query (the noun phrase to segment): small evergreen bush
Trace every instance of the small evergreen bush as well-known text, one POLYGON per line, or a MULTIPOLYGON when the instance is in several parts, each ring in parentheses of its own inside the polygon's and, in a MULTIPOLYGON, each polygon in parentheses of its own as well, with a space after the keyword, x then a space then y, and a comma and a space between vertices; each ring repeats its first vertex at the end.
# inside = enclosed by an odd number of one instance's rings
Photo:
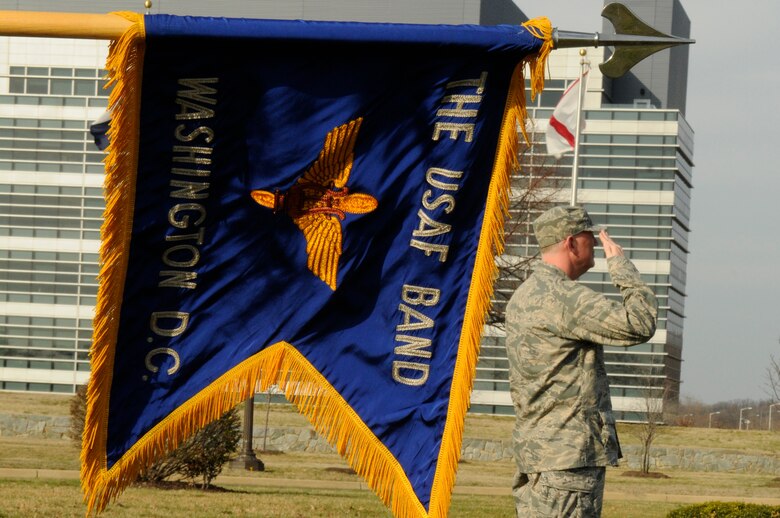
POLYGON ((780 506, 774 506, 735 502, 708 502, 706 503, 687 506, 674 510, 667 514, 667 518, 780 518, 780 506))
MULTIPOLYGON (((144 482, 159 483, 174 475, 181 475, 191 483, 200 478, 200 486, 204 489, 208 488, 211 482, 222 470, 230 455, 236 450, 241 439, 241 423, 238 411, 234 408, 226 413, 219 419, 204 427, 177 448, 151 466, 139 475, 138 480, 144 482)), ((70 437, 80 445, 83 432, 86 412, 86 387, 82 386, 77 391, 70 405, 71 420, 70 437)))

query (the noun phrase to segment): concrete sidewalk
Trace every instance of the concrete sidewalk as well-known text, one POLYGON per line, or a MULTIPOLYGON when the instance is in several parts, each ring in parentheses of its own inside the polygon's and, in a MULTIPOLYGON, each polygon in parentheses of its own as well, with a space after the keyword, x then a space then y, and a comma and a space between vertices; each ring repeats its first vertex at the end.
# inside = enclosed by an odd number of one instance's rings
MULTIPOLYGON (((318 480, 312 479, 294 479, 262 476, 262 471, 237 476, 236 471, 232 470, 226 474, 216 477, 213 483, 219 486, 243 486, 343 490, 369 490, 367 484, 360 479, 352 481, 318 480)), ((649 493, 631 493, 605 490, 604 501, 641 501, 689 504, 702 503, 711 501, 740 502, 780 506, 780 498, 719 496, 715 495, 684 495, 649 493)), ((79 472, 75 470, 29 469, 0 468, 0 478, 11 479, 44 479, 79 480, 79 472)), ((511 496, 510 487, 473 486, 455 485, 454 494, 493 496, 511 496)))

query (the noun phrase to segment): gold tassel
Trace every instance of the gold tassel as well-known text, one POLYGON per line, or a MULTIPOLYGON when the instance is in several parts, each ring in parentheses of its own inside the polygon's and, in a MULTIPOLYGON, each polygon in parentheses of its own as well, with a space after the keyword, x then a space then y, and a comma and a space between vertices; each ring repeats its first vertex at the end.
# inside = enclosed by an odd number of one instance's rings
POLYGON ((550 20, 545 17, 539 17, 529 20, 522 24, 528 32, 539 39, 543 40, 543 44, 539 51, 533 55, 528 60, 529 66, 531 73, 532 101, 537 93, 541 93, 544 89, 545 71, 546 66, 549 55, 553 47, 553 42, 552 38, 553 30, 550 20))

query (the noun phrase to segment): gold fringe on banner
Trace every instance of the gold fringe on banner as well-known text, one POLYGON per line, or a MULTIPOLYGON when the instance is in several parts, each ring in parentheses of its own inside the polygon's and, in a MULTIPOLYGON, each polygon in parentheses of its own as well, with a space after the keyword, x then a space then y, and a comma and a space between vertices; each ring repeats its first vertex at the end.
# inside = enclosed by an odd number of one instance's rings
POLYGON ((504 222, 509 213, 510 176, 519 170, 519 140, 517 130, 520 126, 527 143, 528 139, 525 127, 527 116, 524 71, 526 64, 530 64, 532 91, 532 96, 543 90, 545 62, 552 47, 552 28, 548 18, 535 18, 523 24, 533 35, 545 41, 539 53, 529 56, 515 68, 508 92, 484 216, 466 308, 450 395, 448 414, 439 455, 439 460, 433 484, 428 517, 433 518, 445 518, 448 513, 461 451, 465 416, 468 409, 479 352, 481 336, 492 296, 494 283, 498 275, 495 257, 502 254, 504 249, 504 222))
POLYGON ((142 16, 131 13, 119 13, 134 23, 130 29, 111 45, 107 67, 113 88, 110 99, 112 114, 109 155, 106 161, 106 209, 102 235, 100 284, 91 357, 92 371, 87 397, 88 405, 83 439, 81 478, 88 514, 101 511, 161 455, 174 449, 198 430, 254 394, 258 383, 262 391, 273 385, 280 386, 285 395, 365 481, 398 518, 444 518, 448 513, 462 442, 464 419, 468 408, 483 327, 497 273, 494 256, 503 252, 503 224, 508 212, 510 175, 519 168, 517 125, 525 131, 526 118, 524 66, 530 64, 533 95, 543 88, 545 62, 551 48, 552 27, 546 17, 525 23, 528 30, 545 41, 541 50, 516 67, 509 89, 475 263, 451 389, 449 407, 428 512, 419 501, 401 465, 334 388, 291 344, 281 341, 232 368, 150 430, 108 470, 105 452, 109 399, 120 308, 125 280, 135 192, 144 29, 142 16))
POLYGON ((114 347, 118 331, 119 313, 127 267, 127 253, 131 230, 137 166, 141 79, 145 33, 141 14, 115 13, 132 23, 120 38, 111 42, 107 64, 109 75, 109 86, 114 86, 109 98, 112 122, 108 134, 110 140, 109 153, 105 161, 106 176, 104 186, 106 205, 101 232, 100 265, 98 298, 93 325, 93 343, 90 351, 91 375, 87 391, 87 406, 81 453, 81 482, 89 512, 93 509, 102 510, 108 501, 134 479, 127 476, 120 481, 107 481, 105 477, 106 460, 105 451, 107 428, 108 405, 114 360, 114 347))

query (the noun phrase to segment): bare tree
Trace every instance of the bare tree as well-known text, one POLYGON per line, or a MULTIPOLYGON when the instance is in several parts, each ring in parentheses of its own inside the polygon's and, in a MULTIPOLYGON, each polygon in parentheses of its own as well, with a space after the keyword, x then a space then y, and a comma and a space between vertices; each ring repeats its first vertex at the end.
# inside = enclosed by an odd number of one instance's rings
POLYGON ((508 209, 509 215, 504 227, 505 249, 503 254, 495 259, 500 273, 495 284, 493 304, 488 312, 487 323, 500 327, 504 325, 505 307, 515 289, 527 278, 531 271, 532 265, 539 255, 531 223, 539 214, 553 205, 560 189, 559 167, 553 158, 546 154, 546 150, 539 140, 541 136, 537 133, 530 133, 531 145, 521 145, 520 156, 521 169, 512 176, 510 197, 508 209))
POLYGON ((780 359, 775 358, 774 356, 770 356, 770 363, 766 369, 766 382, 765 386, 767 395, 774 399, 774 401, 780 401, 780 359))
POLYGON ((642 474, 646 474, 650 473, 650 456, 652 445, 655 440, 661 432, 661 428, 665 423, 664 403, 668 395, 669 391, 666 384, 662 387, 656 386, 653 378, 648 378, 645 386, 642 390, 642 409, 646 416, 645 421, 637 425, 634 432, 640 441, 640 470, 642 474))

